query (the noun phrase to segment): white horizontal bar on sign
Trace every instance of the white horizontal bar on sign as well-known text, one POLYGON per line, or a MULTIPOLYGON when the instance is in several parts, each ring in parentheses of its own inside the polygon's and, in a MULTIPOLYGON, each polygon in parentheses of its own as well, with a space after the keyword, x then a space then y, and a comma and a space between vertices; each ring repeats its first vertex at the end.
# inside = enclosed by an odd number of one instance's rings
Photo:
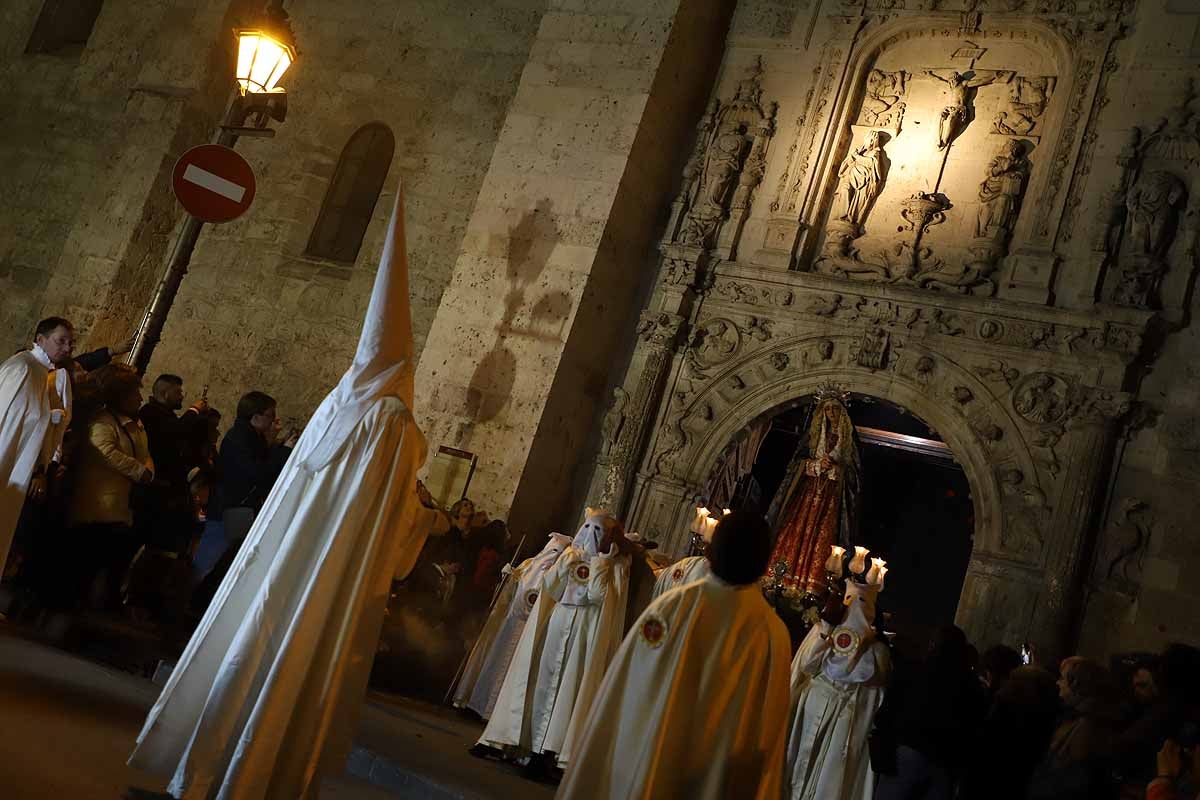
POLYGON ((220 195, 236 203, 241 203, 247 189, 220 176, 203 169, 193 164, 188 164, 183 175, 183 180, 190 182, 210 191, 220 195))

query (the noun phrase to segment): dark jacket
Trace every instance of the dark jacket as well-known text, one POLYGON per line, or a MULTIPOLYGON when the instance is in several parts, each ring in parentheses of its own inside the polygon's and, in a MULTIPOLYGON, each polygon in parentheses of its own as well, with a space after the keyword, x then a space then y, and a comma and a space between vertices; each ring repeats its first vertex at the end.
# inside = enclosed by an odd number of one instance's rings
POLYGON ((112 361, 113 357, 109 348, 105 347, 79 355, 74 357, 74 363, 88 373, 108 364, 112 361))
POLYGON ((220 521, 226 508, 249 507, 256 511, 260 509, 291 452, 290 448, 279 445, 269 446, 246 420, 238 419, 222 440, 217 461, 217 487, 210 500, 208 511, 208 520, 220 521))
MULTIPOLYGON (((170 483, 172 487, 177 489, 186 486, 186 475, 192 465, 187 463, 185 455, 187 447, 185 421, 165 406, 152 399, 141 408, 139 415, 148 435, 151 454, 156 466, 156 478, 170 483)), ((188 412, 189 417, 195 412, 188 412)))

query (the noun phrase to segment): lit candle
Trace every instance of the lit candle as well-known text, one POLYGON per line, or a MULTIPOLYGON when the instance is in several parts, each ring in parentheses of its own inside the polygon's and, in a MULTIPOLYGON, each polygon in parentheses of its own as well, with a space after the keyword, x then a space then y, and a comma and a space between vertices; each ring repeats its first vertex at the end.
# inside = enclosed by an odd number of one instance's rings
POLYGON ((880 590, 883 590, 885 578, 889 568, 885 566, 880 566, 878 574, 878 582, 877 584, 880 590))
POLYGON ((712 517, 706 517, 704 521, 704 530, 702 531, 702 535, 706 542, 710 542, 716 527, 720 521, 712 517))
POLYGON ((841 577, 844 571, 844 560, 845 548, 834 544, 831 548, 831 554, 827 560, 825 567, 826 571, 841 577))
POLYGON ((733 512, 728 508, 724 508, 726 509, 723 509, 723 516, 728 515, 733 512))
POLYGON ((878 584, 880 581, 880 569, 886 569, 886 561, 881 558, 871 558, 872 565, 866 577, 867 584, 878 584))
POLYGON ((855 554, 849 566, 851 573, 861 575, 866 568, 866 558, 870 549, 859 546, 855 546, 855 554))
POLYGON ((700 505, 696 510, 696 514, 691 527, 692 532, 703 534, 705 531, 704 521, 708 518, 709 514, 708 509, 700 505))

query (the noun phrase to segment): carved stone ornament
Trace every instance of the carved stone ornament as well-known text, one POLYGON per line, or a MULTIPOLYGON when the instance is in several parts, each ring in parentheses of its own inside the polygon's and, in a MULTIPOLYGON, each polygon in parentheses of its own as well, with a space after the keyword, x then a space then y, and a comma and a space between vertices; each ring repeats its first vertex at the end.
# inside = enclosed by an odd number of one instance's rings
POLYGON ((736 324, 731 320, 723 318, 714 318, 701 323, 695 330, 689 350, 689 358, 702 370, 722 364, 733 358, 742 347, 742 336, 736 324))
POLYGON ((673 346, 684 319, 679 315, 663 312, 644 311, 640 317, 637 333, 641 341, 652 346, 667 349, 673 346))
POLYGON ((981 70, 971 70, 961 73, 952 69, 924 70, 922 75, 946 84, 946 104, 941 111, 939 124, 938 145, 940 149, 946 149, 963 132, 974 118, 973 102, 975 91, 980 87, 999 81, 1006 82, 1011 80, 1015 73, 1011 71, 981 70))
POLYGON ((903 70, 887 72, 873 68, 867 78, 865 96, 855 124, 868 127, 890 129, 895 133, 899 133, 905 109, 904 97, 909 74, 903 70))
POLYGON ((858 343, 855 359, 856 363, 863 367, 874 370, 885 369, 888 365, 890 336, 884 328, 876 328, 864 331, 858 343))
POLYGON ((1109 223, 1104 240, 1106 275, 1102 298, 1111 304, 1146 309, 1162 308, 1160 289, 1164 277, 1172 267, 1194 269, 1196 259, 1189 256, 1196 246, 1196 232, 1183 224, 1185 212, 1200 183, 1200 113, 1194 110, 1197 104, 1194 85, 1179 104, 1150 131, 1134 129, 1129 142, 1117 159, 1123 170, 1120 181, 1112 197, 1109 223), (1188 238, 1181 246, 1175 246, 1182 235, 1188 238))
POLYGON ((952 392, 955 401, 961 405, 965 405, 971 402, 974 398, 974 394, 969 388, 962 386, 955 386, 952 392))
POLYGON ((790 365, 790 358, 788 354, 783 352, 777 352, 772 354, 770 358, 772 366, 778 371, 784 371, 790 365))
POLYGON ((672 219, 665 241, 682 243, 710 249, 723 242, 726 257, 732 251, 750 208, 753 193, 765 172, 767 148, 774 131, 775 103, 763 107, 761 80, 763 69, 760 57, 749 68, 744 79, 739 82, 732 98, 724 105, 715 99, 698 127, 696 146, 684 170, 681 190, 672 207, 672 219))
POLYGON ((887 134, 880 131, 871 131, 864 142, 849 153, 843 161, 838 172, 838 186, 834 214, 827 233, 826 248, 833 256, 843 257, 849 255, 850 242, 863 234, 863 225, 885 182, 890 163, 884 150, 887 134))
POLYGON ((1144 557, 1149 545, 1155 523, 1154 515, 1148 503, 1136 497, 1126 497, 1121 500, 1114 522, 1105 535, 1105 545, 1098 565, 1102 571, 1101 579, 1120 591, 1135 595, 1142 572, 1144 557))
POLYGON ((1057 423, 1067 415, 1070 409, 1070 387, 1067 381, 1056 375, 1045 372, 1037 372, 1027 376, 1018 383, 1014 390, 1012 403, 1016 413, 1028 422, 1039 425, 1057 423))
POLYGON ((606 456, 611 454, 612 450, 619 438, 626 419, 626 409, 629 401, 628 393, 620 386, 614 388, 612 402, 601 423, 601 454, 606 456))
POLYGON ((1057 80, 1055 76, 1018 76, 1009 83, 1010 92, 1006 105, 997 114, 993 122, 992 132, 1003 135, 1018 136, 1028 136, 1040 131, 1038 126, 1053 93, 1057 80))

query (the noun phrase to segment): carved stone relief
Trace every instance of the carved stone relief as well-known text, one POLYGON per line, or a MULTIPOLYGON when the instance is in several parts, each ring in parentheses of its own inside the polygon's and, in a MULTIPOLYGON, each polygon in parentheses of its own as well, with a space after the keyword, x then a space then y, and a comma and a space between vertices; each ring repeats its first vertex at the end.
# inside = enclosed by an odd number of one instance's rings
POLYGON ((995 116, 992 129, 994 133, 1012 136, 1031 136, 1037 130, 1057 82, 1056 76, 1037 76, 1033 77, 1017 76, 1009 83, 1010 91, 1006 107, 1002 108, 995 116))
POLYGON ((698 128, 695 148, 684 170, 681 191, 672 206, 672 214, 665 242, 676 242, 705 249, 717 248, 723 257, 731 257, 750 209, 753 195, 765 172, 768 145, 774 133, 775 103, 763 105, 761 81, 763 66, 761 57, 751 65, 744 79, 739 82, 732 98, 724 105, 714 99, 698 128))
POLYGON ((862 126, 891 129, 895 134, 900 132, 905 106, 903 99, 909 74, 902 70, 887 72, 877 69, 872 69, 867 78, 865 96, 855 124, 862 126))
POLYGON ((998 81, 1005 82, 1011 81, 1015 73, 1011 71, 981 70, 973 70, 963 73, 950 69, 945 70, 924 70, 922 75, 946 84, 946 105, 941 109, 938 133, 938 148, 943 149, 949 147, 958 136, 962 134, 975 117, 973 101, 976 89, 998 81))

